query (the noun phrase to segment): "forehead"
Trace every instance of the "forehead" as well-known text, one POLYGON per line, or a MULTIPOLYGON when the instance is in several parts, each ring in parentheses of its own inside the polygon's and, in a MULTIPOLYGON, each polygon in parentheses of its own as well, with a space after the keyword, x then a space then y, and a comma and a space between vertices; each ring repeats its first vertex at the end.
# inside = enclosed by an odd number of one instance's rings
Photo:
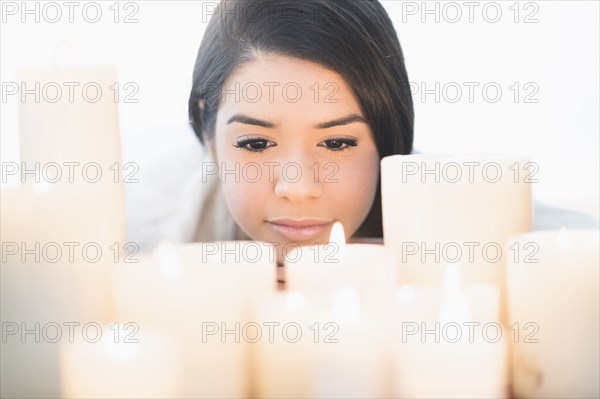
POLYGON ((288 124, 312 125, 334 117, 341 117, 351 113, 362 115, 361 109, 350 87, 340 74, 313 62, 276 54, 262 54, 236 68, 225 82, 222 92, 217 123, 221 124, 234 114, 242 113, 283 125, 288 124))

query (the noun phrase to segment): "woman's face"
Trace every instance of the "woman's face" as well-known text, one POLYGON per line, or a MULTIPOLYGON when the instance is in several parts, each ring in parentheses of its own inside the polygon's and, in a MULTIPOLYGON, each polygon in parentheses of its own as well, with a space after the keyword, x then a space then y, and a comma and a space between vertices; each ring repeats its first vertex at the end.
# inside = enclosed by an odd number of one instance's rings
POLYGON ((299 59, 278 55, 260 55, 254 60, 243 64, 232 73, 225 84, 217 117, 214 148, 224 194, 229 209, 238 226, 253 240, 275 243, 280 262, 293 243, 302 246, 328 242, 333 222, 342 222, 347 240, 359 228, 372 207, 379 177, 379 156, 371 131, 352 92, 340 75, 317 64, 299 59))

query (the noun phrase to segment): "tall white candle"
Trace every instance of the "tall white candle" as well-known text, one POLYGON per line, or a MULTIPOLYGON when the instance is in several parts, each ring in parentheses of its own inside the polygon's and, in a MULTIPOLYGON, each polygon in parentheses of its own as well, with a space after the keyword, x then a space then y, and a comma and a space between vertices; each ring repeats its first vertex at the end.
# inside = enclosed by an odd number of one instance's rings
POLYGON ((375 397, 389 394, 390 384, 388 350, 386 346, 390 341, 389 330, 386 326, 387 306, 391 302, 396 284, 396 264, 393 252, 381 245, 354 244, 348 245, 344 242, 344 233, 342 223, 335 223, 329 244, 297 248, 286 255, 286 288, 310 298, 317 296, 323 298, 320 304, 315 306, 316 312, 322 315, 321 327, 326 323, 336 329, 338 342, 316 344, 305 350, 311 354, 311 397, 375 397))
POLYGON ((2 234, 2 323, 15 323, 19 326, 18 337, 27 328, 25 339, 3 343, 2 383, 2 395, 35 397, 59 395, 58 382, 57 343, 43 337, 46 331, 56 331, 56 322, 61 330, 71 328, 63 323, 106 323, 109 304, 108 288, 109 264, 119 260, 125 240, 125 222, 122 173, 116 180, 111 173, 111 166, 117 171, 121 168, 117 105, 108 87, 116 83, 116 70, 112 67, 62 68, 25 68, 17 71, 18 82, 21 162, 2 164, 3 176, 19 183, 13 188, 2 187, 2 217, 0 229, 2 234), (99 96, 90 97, 98 86, 103 93, 99 96), (89 90, 84 97, 81 90, 88 82, 89 90), (36 379, 38 384, 29 384, 31 379, 36 379))
POLYGON ((20 68, 16 72, 19 87, 18 94, 21 160, 25 162, 49 162, 74 161, 89 162, 93 161, 110 163, 120 161, 120 150, 118 104, 123 101, 122 85, 118 80, 115 66, 76 66, 67 68, 49 67, 38 67, 20 68))
POLYGON ((531 185, 535 178, 536 166, 526 159, 491 155, 396 155, 382 159, 381 167, 384 241, 386 246, 395 251, 400 262, 399 280, 402 284, 423 283, 441 285, 442 267, 447 263, 460 263, 464 271, 464 280, 501 284, 504 280, 502 247, 510 235, 529 231, 531 227, 531 185))
POLYGON ((286 279, 286 286, 289 290, 304 293, 332 294, 335 289, 346 286, 354 287, 360 292, 373 296, 392 295, 396 286, 397 272, 395 255, 392 250, 381 245, 371 244, 345 244, 343 226, 339 222, 334 224, 329 244, 300 247, 292 250, 286 255, 285 271, 286 279))
POLYGON ((444 264, 449 263, 461 264, 464 282, 477 282, 494 284, 500 288, 501 302, 501 322, 506 323, 506 285, 504 244, 511 235, 528 232, 531 227, 532 208, 531 195, 531 184, 536 182, 537 166, 526 159, 497 155, 396 155, 382 159, 381 166, 384 245, 395 251, 399 264, 398 278, 401 284, 425 284, 441 286, 444 264))
POLYGON ((124 181, 135 182, 136 166, 122 164, 118 111, 119 98, 114 97, 119 87, 115 66, 83 66, 69 68, 43 67, 20 68, 16 72, 19 88, 19 131, 21 155, 21 162, 6 169, 7 174, 16 176, 22 181, 35 182, 46 186, 46 191, 53 193, 46 200, 46 210, 50 215, 47 221, 57 235, 66 229, 78 229, 77 237, 70 237, 71 240, 91 240, 110 247, 114 242, 125 243, 124 181), (93 232, 85 233, 93 225, 93 232))
POLYGON ((395 338, 395 396, 405 398, 500 398, 508 396, 507 344, 499 320, 499 303, 498 288, 488 284, 473 284, 461 289, 457 278, 458 267, 454 265, 447 268, 444 289, 424 286, 403 286, 398 289, 395 314, 398 321, 395 338))
POLYGON ((139 264, 117 265, 114 270, 115 303, 117 318, 134 322, 146 327, 169 331, 178 338, 183 353, 184 397, 239 397, 248 395, 248 348, 245 333, 252 301, 274 291, 276 286, 276 267, 273 247, 264 243, 239 241, 190 244, 177 246, 166 243, 159 246, 152 256, 142 257, 139 264))
POLYGON ((512 377, 515 396, 523 398, 566 397, 594 398, 600 396, 600 383, 597 377, 600 373, 599 347, 600 301, 599 245, 600 239, 598 231, 563 231, 543 231, 512 237, 509 243, 510 259, 508 270, 509 318, 512 346, 512 377))
POLYGON ((278 293, 256 302, 253 320, 263 331, 261 338, 251 346, 253 363, 253 396, 264 398, 293 398, 297 397, 316 398, 358 397, 365 398, 390 396, 392 387, 390 347, 391 343, 391 331, 386 321, 391 316, 382 309, 366 308, 361 302, 361 297, 353 287, 340 287, 331 294, 303 294, 296 292, 278 293))

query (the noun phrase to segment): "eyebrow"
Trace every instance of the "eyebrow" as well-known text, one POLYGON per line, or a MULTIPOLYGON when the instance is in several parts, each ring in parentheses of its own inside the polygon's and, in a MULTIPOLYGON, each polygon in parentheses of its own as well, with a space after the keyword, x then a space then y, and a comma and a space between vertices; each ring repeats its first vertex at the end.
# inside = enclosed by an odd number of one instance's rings
MULTIPOLYGON (((315 128, 321 129, 325 129, 338 126, 348 125, 354 123, 366 123, 364 118, 356 114, 351 114, 341 118, 318 124, 315 128)), ((276 126, 274 123, 262 120, 245 115, 241 114, 237 114, 228 119, 227 124, 230 124, 235 122, 245 124, 257 126, 267 128, 273 128, 276 126)))

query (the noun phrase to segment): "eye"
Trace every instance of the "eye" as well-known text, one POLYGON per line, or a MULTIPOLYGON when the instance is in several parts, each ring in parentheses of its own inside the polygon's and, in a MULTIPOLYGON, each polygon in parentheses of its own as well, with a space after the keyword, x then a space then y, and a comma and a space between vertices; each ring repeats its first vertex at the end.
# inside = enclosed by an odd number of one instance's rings
POLYGON ((262 138, 257 138, 250 137, 238 140, 234 146, 236 148, 237 148, 252 152, 262 152, 270 147, 276 146, 276 144, 268 140, 262 138))
POLYGON ((331 151, 338 152, 348 150, 352 147, 357 147, 357 140, 353 139, 340 138, 336 138, 332 139, 325 140, 317 145, 323 147, 324 147, 331 151))

